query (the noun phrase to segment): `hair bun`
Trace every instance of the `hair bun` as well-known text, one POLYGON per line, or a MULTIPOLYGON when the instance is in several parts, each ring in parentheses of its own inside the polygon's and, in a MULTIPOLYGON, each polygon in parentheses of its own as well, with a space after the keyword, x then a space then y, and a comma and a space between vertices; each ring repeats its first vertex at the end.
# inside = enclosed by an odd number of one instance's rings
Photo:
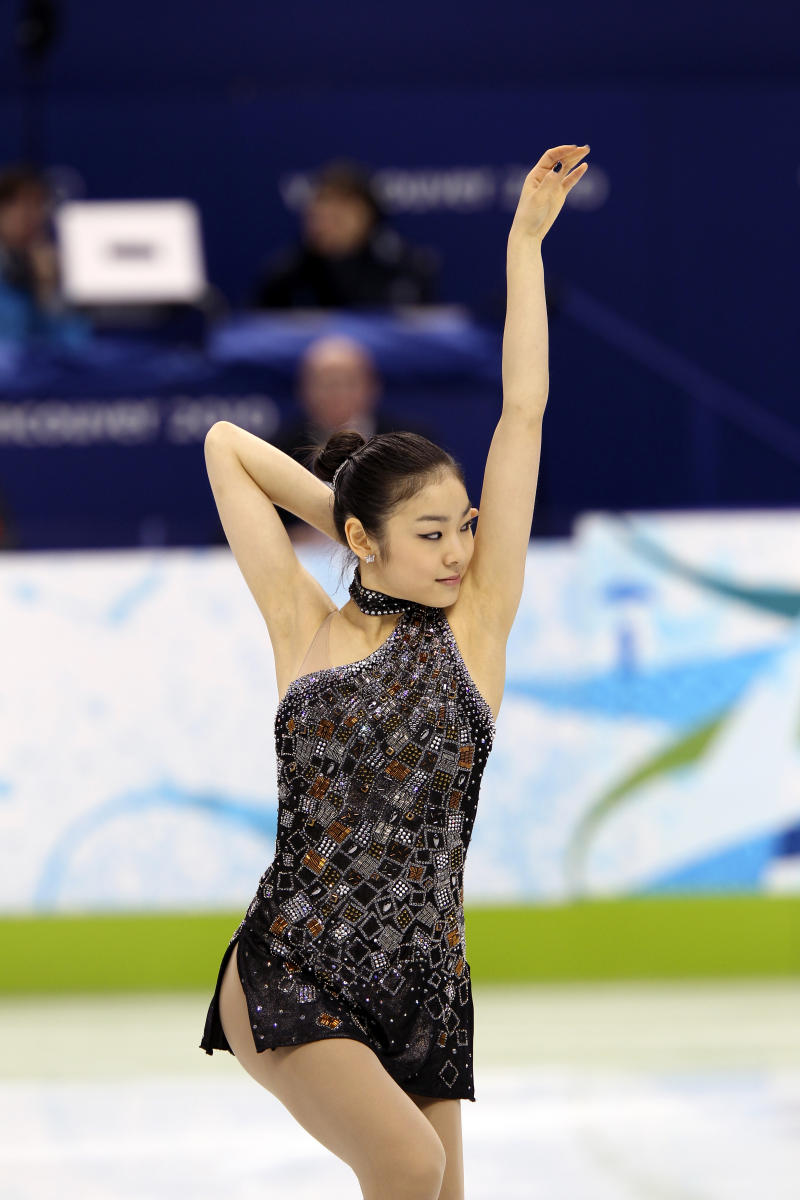
POLYGON ((331 482, 337 469, 349 456, 353 454, 366 444, 366 440, 357 430, 345 429, 334 432, 319 450, 313 462, 312 469, 315 475, 327 482, 331 482))

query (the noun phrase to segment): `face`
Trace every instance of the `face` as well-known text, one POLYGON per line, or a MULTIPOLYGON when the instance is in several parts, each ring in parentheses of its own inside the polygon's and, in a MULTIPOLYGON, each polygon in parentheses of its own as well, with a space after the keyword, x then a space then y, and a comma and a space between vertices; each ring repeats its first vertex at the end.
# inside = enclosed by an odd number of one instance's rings
POLYGON ((370 206, 360 197, 322 188, 312 196, 304 215, 305 237, 310 246, 320 254, 333 257, 343 256, 355 252, 367 241, 373 221, 373 215, 370 206))
MULTIPOLYGON (((449 577, 458 576, 463 579, 473 555, 473 524, 479 510, 470 505, 465 487, 454 474, 448 472, 438 480, 432 482, 395 510, 387 523, 387 562, 381 565, 376 554, 375 563, 361 563, 361 576, 364 586, 429 606, 448 607, 458 598, 461 582, 442 582, 449 577)), ((348 518, 345 529, 361 535, 354 549, 365 550, 370 543, 355 518, 348 518)))
POLYGON ((377 378, 369 356, 357 343, 342 337, 327 337, 315 342, 307 352, 301 368, 299 400, 311 423, 323 429, 332 430, 352 422, 373 412, 380 390, 377 378))
POLYGON ((0 240, 13 249, 23 250, 43 236, 46 226, 48 214, 47 195, 37 186, 27 186, 19 189, 14 197, 8 200, 0 209, 0 240))

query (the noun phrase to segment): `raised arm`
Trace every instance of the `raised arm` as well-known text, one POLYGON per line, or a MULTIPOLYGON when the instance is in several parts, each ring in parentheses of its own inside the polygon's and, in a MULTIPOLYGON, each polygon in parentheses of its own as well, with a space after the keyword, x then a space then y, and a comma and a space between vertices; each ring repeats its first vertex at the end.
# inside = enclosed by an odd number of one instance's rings
POLYGON ((582 178, 588 164, 577 165, 590 148, 563 145, 548 150, 526 178, 509 235, 507 249, 507 305, 502 358, 503 403, 501 416, 492 438, 486 464, 472 561, 464 581, 476 618, 493 638, 507 638, 520 602, 539 470, 542 422, 549 392, 548 337, 541 245, 572 187, 582 178))
POLYGON ((331 514, 333 493, 326 483, 275 446, 228 421, 218 421, 207 433, 204 446, 207 472, 223 529, 239 568, 265 620, 275 656, 278 680, 291 679, 298 647, 310 641, 316 628, 334 605, 322 587, 300 563, 287 532, 274 507, 278 504, 338 542, 331 514))

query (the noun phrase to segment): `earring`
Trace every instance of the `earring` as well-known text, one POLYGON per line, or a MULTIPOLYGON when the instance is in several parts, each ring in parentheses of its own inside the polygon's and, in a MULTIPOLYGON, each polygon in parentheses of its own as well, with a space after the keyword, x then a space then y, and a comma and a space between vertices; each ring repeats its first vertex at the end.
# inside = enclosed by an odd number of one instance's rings
POLYGON ((366 556, 365 561, 369 563, 369 562, 373 562, 375 558, 375 554, 370 554, 366 556))

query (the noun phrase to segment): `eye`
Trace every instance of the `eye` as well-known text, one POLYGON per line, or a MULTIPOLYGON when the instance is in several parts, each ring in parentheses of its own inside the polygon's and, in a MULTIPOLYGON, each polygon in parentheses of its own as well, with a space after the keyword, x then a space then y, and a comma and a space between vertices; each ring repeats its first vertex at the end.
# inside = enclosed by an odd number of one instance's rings
MULTIPOLYGON (((419 536, 426 540, 439 539, 441 536, 441 532, 436 532, 419 536)), ((471 528, 477 518, 473 517, 466 522, 461 528, 461 532, 465 532, 471 528)))

